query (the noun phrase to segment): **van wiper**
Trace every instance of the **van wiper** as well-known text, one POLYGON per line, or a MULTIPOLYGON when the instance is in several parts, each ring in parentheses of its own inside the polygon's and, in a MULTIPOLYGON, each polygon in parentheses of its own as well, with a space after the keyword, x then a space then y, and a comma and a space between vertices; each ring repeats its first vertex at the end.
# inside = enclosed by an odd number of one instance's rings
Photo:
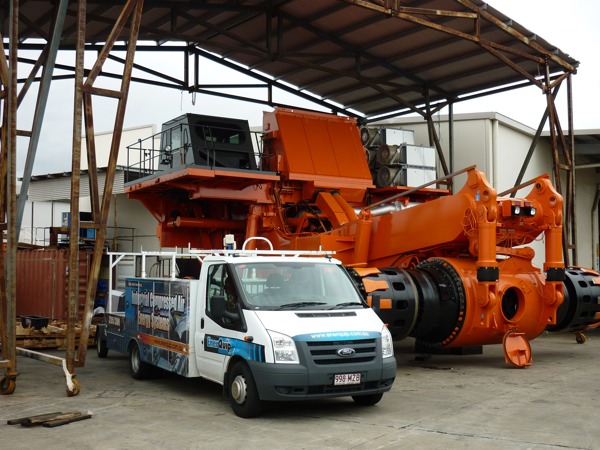
POLYGON ((303 302, 298 302, 285 304, 280 306, 278 309, 294 309, 298 308, 312 306, 324 305, 328 304, 324 302, 308 301, 301 301, 303 302))
POLYGON ((335 309, 353 306, 359 306, 364 307, 364 304, 360 302, 342 302, 328 309, 335 309))

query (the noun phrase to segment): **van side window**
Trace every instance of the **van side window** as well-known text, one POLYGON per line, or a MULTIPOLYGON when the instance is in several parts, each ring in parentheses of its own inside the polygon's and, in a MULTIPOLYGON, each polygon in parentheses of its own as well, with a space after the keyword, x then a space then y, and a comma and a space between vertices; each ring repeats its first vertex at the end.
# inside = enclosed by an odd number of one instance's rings
POLYGON ((239 295, 235 286, 234 280, 228 272, 226 265, 222 264, 217 264, 210 267, 208 273, 207 299, 206 308, 206 312, 207 316, 220 325, 226 328, 238 330, 242 328, 242 314, 239 301, 239 295), (211 305, 215 302, 224 302, 221 315, 218 311, 213 311, 211 305))

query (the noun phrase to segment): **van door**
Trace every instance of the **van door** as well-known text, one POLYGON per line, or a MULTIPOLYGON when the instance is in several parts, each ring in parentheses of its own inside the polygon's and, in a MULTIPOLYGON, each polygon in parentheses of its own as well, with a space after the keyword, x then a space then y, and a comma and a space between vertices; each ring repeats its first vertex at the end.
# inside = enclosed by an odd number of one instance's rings
POLYGON ((206 284, 204 288, 206 293, 206 300, 203 311, 199 311, 198 317, 200 318, 196 330, 195 340, 197 363, 201 376, 222 383, 223 379, 224 365, 228 356, 232 354, 235 344, 240 332, 245 331, 239 296, 234 280, 229 271, 226 263, 216 263, 209 266, 207 270, 206 284))

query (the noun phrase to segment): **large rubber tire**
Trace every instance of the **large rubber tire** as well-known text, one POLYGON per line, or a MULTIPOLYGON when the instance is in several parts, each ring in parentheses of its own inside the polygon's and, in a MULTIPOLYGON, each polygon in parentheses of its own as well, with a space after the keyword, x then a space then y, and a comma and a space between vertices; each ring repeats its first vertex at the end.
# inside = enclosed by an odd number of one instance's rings
POLYGON ((97 340, 96 344, 97 356, 100 358, 106 358, 108 354, 108 349, 106 340, 104 340, 98 337, 97 340))
POLYGON ((262 410, 262 403, 259 397, 257 387, 250 369, 244 362, 238 362, 231 368, 228 379, 229 381, 229 396, 231 407, 236 415, 243 418, 249 418, 259 416, 262 410))
POLYGON ((375 393, 377 394, 372 394, 352 396, 353 399, 356 404, 362 406, 372 406, 378 403, 383 397, 383 393, 375 393))
POLYGON ((129 349, 129 365, 131 376, 135 379, 140 380, 149 378, 151 373, 152 367, 149 363, 142 361, 139 349, 139 346, 134 342, 129 349))

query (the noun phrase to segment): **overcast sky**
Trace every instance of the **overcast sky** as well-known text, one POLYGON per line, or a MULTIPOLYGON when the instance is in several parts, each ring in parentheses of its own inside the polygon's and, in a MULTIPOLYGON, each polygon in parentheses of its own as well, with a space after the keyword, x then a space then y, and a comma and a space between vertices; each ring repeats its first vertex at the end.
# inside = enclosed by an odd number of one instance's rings
MULTIPOLYGON (((576 129, 600 128, 600 120, 597 110, 600 82, 600 27, 597 22, 600 15, 600 2, 593 0, 491 0, 489 4, 580 62, 577 75, 573 77, 574 119, 576 129)), ((137 84, 131 86, 124 128, 152 124, 159 126, 163 122, 187 112, 248 119, 251 125, 261 125, 262 111, 270 109, 266 106, 198 94, 194 99, 190 94, 169 89, 137 84)), ((73 111, 73 80, 53 82, 34 168, 34 174, 70 171, 73 111)), ((538 87, 530 87, 510 92, 461 103, 455 105, 455 113, 495 111, 536 129, 545 107, 545 100, 538 87)), ((112 129, 116 101, 95 96, 93 101, 95 128, 98 133, 112 129)), ((202 76, 212 74, 201 80, 205 83, 231 83, 244 81, 239 75, 212 63, 205 63, 202 76)), ((23 129, 30 125, 35 96, 30 93, 19 109, 18 128, 23 129)), ((28 139, 19 137, 17 172, 22 175, 28 139)), ((566 128, 566 85, 559 94, 558 105, 562 125, 566 128)), ((182 64, 171 64, 165 59, 164 71, 181 76, 176 72, 182 64)), ((73 64, 74 54, 60 56, 59 62, 73 64)), ((156 57, 138 53, 135 61, 145 64, 145 58, 156 57)), ((290 98, 276 96, 276 100, 293 102, 290 98)), ((115 87, 112 81, 105 82, 107 87, 115 87)), ((157 68, 155 60, 150 67, 157 68)), ((92 59, 85 67, 91 67, 92 59)), ((96 86, 103 87, 100 81, 96 86)))
MULTIPOLYGON (((576 129, 600 128, 600 118, 597 112, 597 104, 600 99, 598 92, 600 85, 600 28, 598 21, 600 14, 600 2, 593 0, 571 0, 567 1, 555 0, 492 0, 487 2, 495 8, 580 62, 579 68, 573 79, 574 125, 576 129)), ((496 111, 533 128, 537 128, 546 105, 539 88, 530 87, 455 105, 455 113, 483 111, 496 111)), ((562 85, 557 103, 563 127, 567 127, 566 83, 562 85)))

